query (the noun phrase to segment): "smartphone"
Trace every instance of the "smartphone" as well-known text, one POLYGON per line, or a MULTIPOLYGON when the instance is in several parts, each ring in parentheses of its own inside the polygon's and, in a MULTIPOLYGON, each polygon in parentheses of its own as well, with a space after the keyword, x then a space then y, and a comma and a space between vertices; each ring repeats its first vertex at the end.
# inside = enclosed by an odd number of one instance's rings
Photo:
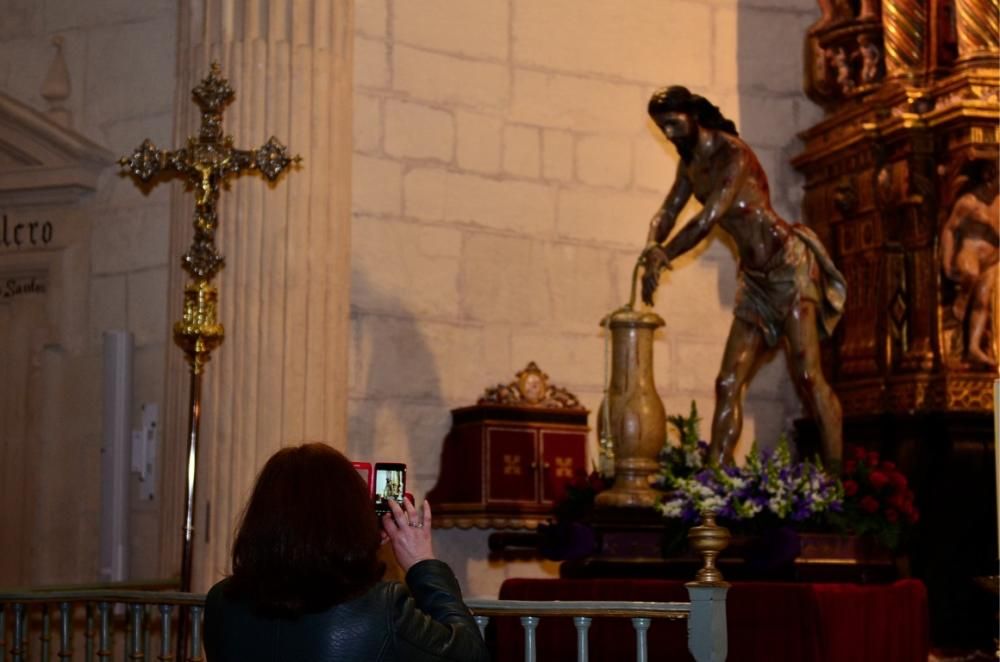
POLYGON ((389 512, 388 498, 401 503, 406 492, 406 465, 401 463, 375 463, 373 477, 373 494, 376 514, 381 516, 389 512))
POLYGON ((373 484, 372 465, 368 462, 352 462, 352 464, 366 484, 370 496, 373 492, 373 484))

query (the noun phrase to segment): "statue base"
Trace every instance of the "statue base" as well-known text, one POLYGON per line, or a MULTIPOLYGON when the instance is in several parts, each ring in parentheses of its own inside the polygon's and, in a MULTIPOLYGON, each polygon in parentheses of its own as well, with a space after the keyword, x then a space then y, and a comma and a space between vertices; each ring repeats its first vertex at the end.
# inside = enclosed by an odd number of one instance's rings
POLYGON ((646 511, 655 511, 656 505, 662 501, 663 492, 649 488, 613 487, 599 493, 595 498, 595 507, 602 511, 613 511, 619 509, 636 509, 646 511))

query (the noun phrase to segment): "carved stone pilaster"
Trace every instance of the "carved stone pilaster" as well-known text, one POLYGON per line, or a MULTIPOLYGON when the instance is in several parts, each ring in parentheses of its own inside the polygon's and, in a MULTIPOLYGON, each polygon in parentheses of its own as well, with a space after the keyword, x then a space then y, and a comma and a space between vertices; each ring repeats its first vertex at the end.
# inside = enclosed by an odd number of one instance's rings
MULTIPOLYGON (((194 590, 204 590, 228 570, 231 535, 255 476, 268 457, 282 445, 320 440, 342 449, 346 446, 346 428, 350 218, 352 74, 350 40, 353 30, 353 3, 348 0, 270 0, 263 11, 233 12, 229 0, 183 0, 180 9, 175 143, 197 131, 201 119, 189 93, 215 60, 238 94, 226 114, 225 131, 239 144, 258 144, 273 133, 303 156, 301 170, 268 191, 257 181, 234 181, 219 205, 216 241, 227 262, 215 279, 219 292, 219 320, 226 328, 226 341, 205 371, 197 495, 194 590)), ((164 577, 179 569, 183 472, 183 430, 187 400, 187 370, 180 351, 171 350, 168 364, 161 546, 164 577)), ((179 258, 191 243, 190 195, 175 187, 171 236, 170 319, 180 319, 185 276, 179 258)))

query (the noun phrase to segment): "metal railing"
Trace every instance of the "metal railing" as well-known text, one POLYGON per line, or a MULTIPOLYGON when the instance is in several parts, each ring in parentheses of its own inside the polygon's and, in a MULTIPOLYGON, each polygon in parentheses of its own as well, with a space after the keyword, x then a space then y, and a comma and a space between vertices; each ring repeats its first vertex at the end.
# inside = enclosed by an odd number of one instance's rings
MULTIPOLYGON (((80 659, 90 662, 115 659, 200 662, 203 658, 202 641, 203 594, 174 592, 92 589, 88 590, 42 590, 0 593, 0 662, 52 661, 54 652, 57 661, 80 659), (190 639, 183 655, 177 655, 174 632, 179 618, 190 618, 190 639)), ((572 617, 576 632, 578 662, 588 662, 588 632, 593 618, 630 618, 636 637, 637 662, 648 661, 647 633, 654 619, 688 619, 689 649, 697 662, 721 662, 726 657, 725 586, 703 586, 693 583, 688 586, 691 602, 471 600, 467 601, 483 634, 491 617, 519 617, 524 633, 524 661, 536 661, 535 630, 541 617, 572 617)))
POLYGON ((692 602, 589 601, 573 601, 471 600, 465 601, 472 611, 484 637, 490 617, 519 616, 524 635, 524 662, 535 662, 537 654, 535 632, 542 616, 572 617, 577 637, 577 662, 588 662, 589 656, 588 634, 593 618, 630 618, 636 638, 636 662, 648 662, 647 633, 654 619, 688 619, 688 639, 689 649, 697 662, 721 662, 726 658, 727 648, 725 613, 726 586, 697 586, 691 583, 688 587, 692 602))
POLYGON ((80 659, 78 652, 82 649, 85 662, 115 659, 202 662, 201 629, 205 595, 190 593, 104 589, 79 590, 37 590, 14 592, 0 592, 0 662, 50 661, 54 650, 58 661, 80 659), (173 633, 180 618, 189 619, 189 647, 179 654, 173 633), (53 620, 57 620, 58 629, 57 642, 53 642, 53 620), (32 606, 39 607, 33 614, 32 606))

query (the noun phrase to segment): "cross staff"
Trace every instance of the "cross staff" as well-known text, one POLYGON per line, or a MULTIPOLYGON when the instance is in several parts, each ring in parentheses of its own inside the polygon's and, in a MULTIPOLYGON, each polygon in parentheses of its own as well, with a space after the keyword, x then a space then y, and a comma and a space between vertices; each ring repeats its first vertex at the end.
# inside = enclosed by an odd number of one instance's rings
POLYGON ((222 185, 227 179, 256 170, 272 182, 292 163, 299 164, 301 157, 290 158, 284 146, 274 137, 255 150, 234 149, 232 137, 222 133, 222 112, 235 96, 227 80, 221 77, 219 63, 212 63, 210 72, 192 91, 193 100, 201 109, 201 125, 197 137, 190 137, 185 147, 173 151, 159 150, 148 138, 130 155, 119 160, 122 170, 145 184, 161 176, 181 176, 194 189, 196 196, 193 242, 182 257, 182 265, 192 279, 185 287, 183 318, 174 325, 174 339, 185 353, 190 369, 189 421, 186 472, 185 514, 181 578, 181 591, 191 591, 196 466, 201 402, 201 375, 211 352, 224 340, 224 328, 217 320, 217 290, 210 281, 224 265, 224 259, 215 246, 215 232, 218 225, 217 205, 222 185))

